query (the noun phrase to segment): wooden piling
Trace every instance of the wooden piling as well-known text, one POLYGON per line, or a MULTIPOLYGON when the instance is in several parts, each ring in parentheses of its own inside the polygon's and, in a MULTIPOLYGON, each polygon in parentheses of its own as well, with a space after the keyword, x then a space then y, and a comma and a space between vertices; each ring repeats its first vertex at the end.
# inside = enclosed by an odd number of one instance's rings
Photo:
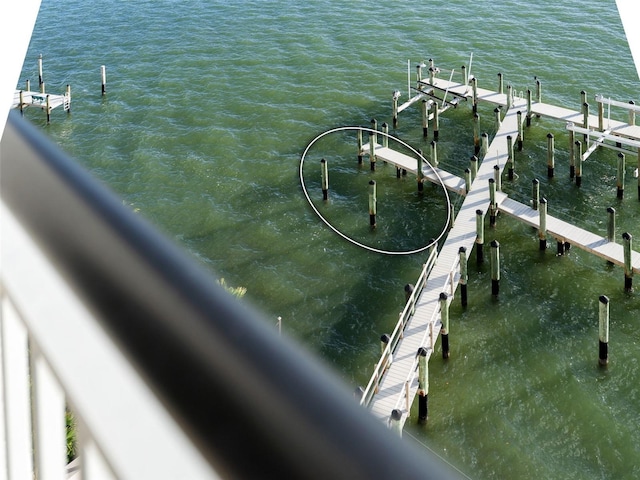
POLYGON ((461 291, 461 303, 462 307, 466 307, 468 299, 467 283, 468 279, 467 262, 466 248, 462 245, 459 249, 459 260, 460 276, 459 283, 461 291))
POLYGON ((523 147, 523 139, 522 118, 522 113, 521 111, 517 111, 517 127, 518 131, 517 138, 518 147, 518 151, 521 151, 523 147))
MULTIPOLYGON (((583 120, 583 127, 586 129, 590 128, 589 127, 589 104, 588 102, 584 102, 582 106, 583 120)), ((583 134, 583 139, 586 143, 588 138, 587 134, 583 134)))
POLYGON ((423 137, 426 138, 428 137, 428 116, 429 118, 428 110, 428 106, 427 104, 428 100, 424 99, 421 102, 422 125, 423 133, 423 137))
POLYGON ((625 289, 625 291, 630 292, 632 291, 632 279, 633 275, 632 262, 632 236, 630 233, 626 232, 622 234, 623 243, 624 261, 625 289))
POLYGON ((418 398, 419 402, 418 411, 418 419, 420 423, 424 423, 428 421, 428 392, 429 388, 428 375, 428 370, 427 351, 424 347, 420 347, 417 352, 418 360, 418 398))
POLYGON ((625 155, 620 152, 617 156, 617 175, 616 179, 617 183, 617 198, 622 199, 624 194, 625 174, 625 155))
POLYGON ((424 169, 423 160, 423 155, 422 150, 418 150, 417 163, 417 168, 416 172, 417 176, 417 181, 418 191, 423 191, 424 187, 424 176, 423 167, 424 169))
POLYGON ((468 194, 470 190, 472 182, 471 176, 471 172, 470 168, 465 168, 464 172, 465 188, 465 193, 468 194))
POLYGON ((507 87, 507 109, 511 108, 511 107, 513 103, 513 88, 511 84, 508 84, 507 87))
POLYGON ((572 129, 568 131, 569 135, 569 177, 572 181, 575 176, 575 135, 572 129))
POLYGON ((555 154, 554 149, 554 136, 551 132, 547 134, 548 146, 547 157, 548 177, 553 179, 554 175, 554 168, 555 162, 554 158, 555 154))
POLYGON ((393 93, 392 100, 392 113, 393 111, 392 118, 392 125, 395 130, 398 126, 398 100, 401 94, 399 90, 395 90, 393 93))
POLYGON ((599 363, 602 367, 608 364, 608 352, 609 330, 609 298, 602 294, 599 298, 599 363))
POLYGON ((434 134, 434 140, 437 140, 439 136, 439 110, 438 103, 433 101, 434 129, 433 136, 434 134))
POLYGON ((388 141, 389 139, 388 134, 389 130, 389 126, 386 122, 382 124, 382 131, 384 135, 382 137, 382 146, 386 148, 388 148, 388 141))
POLYGON ((543 102, 542 101, 542 89, 541 82, 540 80, 536 78, 536 82, 537 100, 535 100, 539 103, 543 102))
POLYGON ((106 93, 106 66, 102 64, 101 69, 101 90, 103 97, 106 93))
POLYGON ((530 127, 531 123, 532 111, 532 91, 529 89, 527 89, 527 106, 526 123, 526 127, 530 127))
POLYGON ((472 103, 473 101, 472 110, 475 115, 477 112, 478 101, 477 88, 477 80, 474 76, 471 80, 472 90, 472 103))
MULTIPOLYGON (((430 143, 430 155, 431 165, 434 167, 438 167, 437 146, 437 142, 433 139, 430 143)), ((434 133, 434 138, 435 136, 435 131, 434 133)))
POLYGON ((30 81, 28 78, 26 81, 26 92, 31 91, 30 85, 30 81))
POLYGON ((382 334, 380 338, 381 346, 381 355, 384 354, 385 349, 389 343, 390 341, 390 336, 387 334, 382 334))
POLYGON ((473 116, 473 124, 474 146, 474 152, 477 156, 480 150, 480 136, 479 138, 480 132, 479 134, 480 128, 480 116, 476 111, 473 116))
POLYGON ((482 210, 478 209, 476 211, 476 259, 478 264, 483 263, 484 255, 483 256, 484 233, 484 214, 482 210))
POLYGON ((534 210, 538 210, 539 198, 539 180, 537 179, 533 179, 532 182, 532 209, 534 210))
MULTIPOLYGON (((634 109, 630 108, 628 114, 629 112, 629 125, 634 126, 635 126, 636 120, 636 113, 634 109)), ((633 100, 629 101, 629 104, 633 107, 635 106, 635 102, 633 100)))
POLYGON ((489 206, 490 220, 490 227, 494 227, 496 223, 496 216, 497 212, 495 196, 496 192, 496 183, 494 178, 491 178, 487 181, 489 182, 489 186, 490 202, 489 206))
POLYGON ((470 162, 471 176, 472 182, 474 181, 477 175, 478 169, 478 161, 479 163, 478 157, 474 155, 470 158, 470 162))
POLYGON ((575 160, 576 186, 579 187, 581 186, 582 178, 582 163, 583 165, 582 143, 579 141, 575 141, 575 160))
POLYGON ((494 165, 494 178, 496 189, 498 192, 502 191, 501 184, 501 174, 499 165, 494 165))
POLYGON ((375 171, 376 165, 376 157, 375 153, 376 139, 377 135, 373 132, 369 132, 369 151, 370 165, 370 169, 371 171, 375 171))
POLYGON ((604 103, 601 101, 596 100, 598 105, 598 127, 599 131, 603 131, 605 130, 604 123, 604 103))
POLYGON ((321 164, 321 180, 323 196, 323 200, 328 200, 328 187, 329 183, 328 176, 328 165, 326 160, 323 157, 320 162, 321 164))
POLYGON ((378 128, 378 124, 377 119, 373 118, 370 120, 373 138, 373 142, 376 146, 378 143, 378 138, 377 134, 378 128))
MULTIPOLYGON (((413 284, 406 284, 404 288, 405 296, 405 304, 408 302, 415 288, 413 284)), ((411 314, 415 313, 415 301, 413 302, 411 314)))
POLYGON ((513 181, 514 177, 515 166, 514 153, 513 144, 511 134, 506 137, 507 140, 508 158, 507 162, 508 166, 508 179, 513 181))
POLYGON ((498 92, 496 93, 503 94, 503 75, 502 73, 498 73, 498 92))
POLYGON ((481 156, 484 158, 488 152, 489 140, 488 134, 485 131, 481 136, 481 156))
POLYGON ((494 107, 494 126, 497 132, 499 129, 501 125, 501 121, 500 108, 496 107, 495 109, 494 107))
POLYGON ((401 425, 402 413, 400 409, 394 409, 391 414, 389 428, 394 432, 400 437, 402 437, 402 423, 401 425))
POLYGON ((492 295, 496 298, 499 294, 500 269, 499 250, 499 243, 497 240, 493 240, 490 244, 491 248, 491 269, 492 291, 492 295))
POLYGON ((609 242, 615 242, 616 217, 616 210, 612 207, 608 207, 607 210, 608 217, 607 228, 607 238, 609 242))
POLYGON ((41 53, 38 58, 38 62, 39 82, 39 86, 40 86, 44 83, 43 78, 43 57, 41 53))
POLYGON ((439 296, 440 307, 441 317, 441 321, 442 325, 440 334, 442 338, 442 356, 444 360, 450 357, 449 338, 449 307, 448 296, 446 292, 441 292, 439 296))
POLYGON ((462 64, 461 69, 464 85, 467 86, 468 86, 468 79, 467 70, 465 65, 463 65, 462 64))
POLYGON ((377 200, 376 196, 377 195, 376 188, 376 182, 373 180, 369 180, 369 206, 370 226, 375 229, 376 225, 377 200))
POLYGON ((23 114, 24 112, 24 97, 23 90, 20 90, 19 95, 19 108, 21 113, 23 114))
POLYGON ((539 240, 539 249, 543 251, 547 248, 546 230, 547 212, 547 201, 544 197, 540 199, 539 206, 539 228, 538 232, 539 240))
MULTIPOLYGON (((50 123, 51 108, 50 99, 50 95, 46 95, 46 111, 47 123, 50 123)), ((44 87, 44 82, 43 85, 44 87)))
POLYGON ((362 164, 363 162, 363 157, 362 153, 363 147, 363 132, 361 128, 357 129, 357 152, 358 164, 362 164))

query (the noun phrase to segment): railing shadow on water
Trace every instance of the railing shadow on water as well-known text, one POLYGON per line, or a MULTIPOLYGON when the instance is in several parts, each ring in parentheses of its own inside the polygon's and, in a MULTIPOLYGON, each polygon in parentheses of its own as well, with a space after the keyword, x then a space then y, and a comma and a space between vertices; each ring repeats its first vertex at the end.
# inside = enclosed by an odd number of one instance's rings
POLYGON ((261 315, 225 292, 210 274, 131 211, 18 114, 11 114, 0 147, 2 246, 0 341, 2 364, 0 431, 6 447, 0 450, 0 478, 60 478, 78 472, 84 478, 265 478, 455 478, 438 458, 395 437, 353 400, 346 387, 317 361, 288 339, 279 337, 261 315), (80 468, 69 473, 65 458, 65 406, 76 414, 80 468))

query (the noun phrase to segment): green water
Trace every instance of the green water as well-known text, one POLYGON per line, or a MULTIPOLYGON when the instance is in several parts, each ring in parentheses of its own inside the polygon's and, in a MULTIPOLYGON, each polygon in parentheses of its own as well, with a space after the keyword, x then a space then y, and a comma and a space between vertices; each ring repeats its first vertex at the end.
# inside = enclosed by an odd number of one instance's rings
MULTIPOLYGON (((541 6, 518 0, 405 4, 313 0, 305 2, 167 1, 89 3, 76 0, 43 0, 21 79, 37 83, 37 55, 43 53, 47 91, 60 94, 71 83, 73 100, 71 116, 55 110, 48 126, 41 111, 27 111, 25 115, 145 217, 230 284, 248 288, 246 300, 264 312, 265 321, 274 325, 281 315, 284 330, 337 372, 349 389, 366 383, 379 353, 379 334, 390 332, 404 303, 404 285, 415 281, 426 254, 384 256, 357 247, 336 235, 316 216, 304 197, 298 175, 301 153, 317 134, 341 126, 391 122, 391 94, 397 88, 407 100, 407 66, 432 57, 440 67, 460 69, 473 51, 472 73, 482 87, 496 89, 498 72, 519 91, 534 87, 534 75, 542 81, 544 101, 578 110, 581 90, 601 94, 623 101, 636 100, 639 84, 613 0, 546 2, 541 6), (100 65, 107 65, 107 96, 100 96, 100 65)), ((623 271, 574 248, 568 256, 555 257, 555 245, 540 253, 536 232, 508 218, 500 218, 496 230, 487 230, 486 239, 501 242, 502 277, 499 300, 492 299, 488 267, 470 262, 469 305, 464 311, 455 300, 451 312, 451 359, 442 361, 438 347, 430 362, 430 418, 426 427, 409 420, 405 431, 473 478, 636 478, 640 476, 640 328, 639 294, 623 292, 623 271), (610 365, 605 370, 598 367, 597 301, 603 293, 611 299, 610 365)), ((356 164, 355 141, 346 134, 329 136, 312 150, 305 175, 316 206, 343 232, 368 245, 397 250, 419 248, 440 232, 445 216, 442 191, 429 185, 420 197, 410 176, 396 181, 394 168, 380 166, 375 174, 356 164), (373 233, 368 227, 367 182, 374 177, 379 187, 379 226, 373 233), (331 164, 331 196, 328 205, 321 202, 318 162, 325 155, 331 164)), ((627 169, 626 198, 618 202, 615 191, 615 151, 598 151, 587 161, 581 189, 568 181, 568 136, 561 123, 539 118, 525 133, 525 149, 516 154, 517 181, 503 181, 503 189, 518 201, 528 202, 532 178, 538 178, 551 213, 605 236, 608 205, 617 208, 618 235, 627 230, 640 239, 640 209, 631 169, 627 169), (555 133, 556 178, 546 178, 546 134, 555 133)), ((469 104, 442 114, 438 152, 441 166, 461 176, 473 151, 472 117, 469 104)), ((401 114, 399 128, 390 132, 418 149, 429 150, 422 136, 419 110, 414 106, 401 114)), ((480 107, 482 129, 494 134, 491 106, 480 107)), ((612 118, 626 119, 626 113, 612 110, 612 118)))

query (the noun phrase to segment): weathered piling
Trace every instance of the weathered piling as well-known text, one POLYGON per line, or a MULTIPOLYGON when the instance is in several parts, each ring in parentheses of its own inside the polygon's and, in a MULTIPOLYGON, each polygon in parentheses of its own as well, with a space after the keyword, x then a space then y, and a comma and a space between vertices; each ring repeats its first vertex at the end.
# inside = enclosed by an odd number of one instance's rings
POLYGON ((324 158, 320 160, 321 166, 321 180, 323 196, 323 200, 327 201, 328 197, 328 190, 329 186, 328 173, 328 166, 327 162, 324 158))
POLYGON ((402 423, 401 425, 402 413, 400 409, 394 409, 391 414, 390 419, 389 428, 394 432, 400 437, 402 437, 402 423))
POLYGON ((575 135, 572 129, 568 131, 569 141, 569 177, 572 181, 575 176, 575 135))
POLYGON ((499 294, 500 269, 499 250, 499 243, 497 240, 493 240, 490 244, 491 250, 491 271, 492 291, 492 295, 496 298, 499 294))
POLYGON ((622 234, 623 243, 624 263, 625 289, 625 291, 630 292, 633 290, 632 285, 633 274, 632 261, 632 235, 627 232, 622 234))
POLYGON ((369 206, 370 226, 375 229, 376 225, 377 200, 376 198, 377 194, 376 189, 376 182, 373 180, 369 180, 369 206))
POLYGON ((427 351, 424 347, 420 347, 417 352, 418 360, 418 418, 420 423, 425 423, 428 419, 428 392, 429 388, 428 377, 428 370, 427 351))
POLYGON ((424 174, 423 170, 424 166, 423 161, 423 155, 422 150, 418 150, 417 163, 417 177, 416 175, 417 181, 418 191, 423 191, 424 187, 424 174))
POLYGON ((478 100, 477 89, 477 81, 476 77, 471 78, 472 92, 472 110, 474 114, 477 113, 478 100))
POLYGON ((357 129, 357 152, 358 164, 362 164, 363 162, 363 156, 362 152, 363 148, 363 132, 361 128, 357 129))
POLYGON ((428 100, 424 99, 421 102, 422 125, 423 133, 423 137, 426 138, 428 137, 428 119, 429 115, 428 110, 428 100))
POLYGON ((488 180, 489 186, 490 202, 489 206, 490 220, 490 227, 494 227, 496 223, 496 216, 497 212, 496 199, 495 197, 496 193, 496 183, 493 177, 488 180))
POLYGON ((547 173, 549 178, 553 178, 554 176, 555 158, 554 160, 555 155, 554 142, 554 136, 552 133, 548 133, 547 136, 548 145, 547 154, 547 173))
POLYGON ((430 156, 431 164, 434 168, 438 167, 439 161, 438 163, 437 148, 437 142, 433 139, 430 143, 430 156))
POLYGON ((433 116, 434 130, 433 134, 434 136, 434 140, 437 140, 439 136, 439 109, 438 104, 437 102, 433 102, 433 116))
POLYGON ((539 180, 537 179, 533 179, 532 182, 532 209, 534 210, 538 210, 539 198, 539 180))
POLYGON ((528 88, 526 92, 527 96, 527 106, 526 123, 526 127, 530 127, 531 123, 532 111, 532 91, 528 88))
POLYGON ((377 135, 373 132, 369 132, 369 149, 370 169, 371 171, 375 171, 376 165, 376 154, 375 156, 376 139, 377 135))
POLYGON ((513 103, 513 88, 511 84, 508 84, 507 87, 507 99, 506 97, 507 103, 507 109, 511 108, 511 107, 513 103))
POLYGON ((517 126, 518 132, 517 137, 518 151, 521 151, 523 147, 523 139, 522 118, 522 113, 521 111, 517 111, 517 126))
POLYGON ((472 183, 471 172, 470 168, 465 168, 464 172, 465 188, 465 193, 469 193, 471 186, 472 183))
POLYGON ((582 153, 582 142, 576 140, 575 145, 575 162, 576 186, 579 187, 581 186, 582 178, 583 154, 582 153))
POLYGON ((439 298, 441 317, 441 321, 442 325, 441 329, 442 345, 442 353, 443 359, 447 359, 450 355, 449 340, 449 307, 448 296, 446 292, 442 292, 439 294, 439 298))
POLYGON ((541 82, 539 79, 535 78, 536 82, 536 86, 537 96, 536 94, 537 100, 535 100, 539 103, 543 102, 542 101, 542 89, 541 82))
POLYGON ((612 207, 608 207, 607 210, 608 217, 607 228, 607 238, 609 242, 615 242, 616 217, 616 210, 612 207))
MULTIPOLYGON (((634 126, 636 121, 636 112, 634 108, 630 108, 628 113, 629 115, 629 125, 630 125, 634 126)), ((635 106, 635 102, 633 100, 629 101, 629 104, 633 107, 635 106)))
POLYGON ((478 209, 476 211, 476 241, 475 239, 476 247, 476 259, 478 264, 482 263, 484 258, 483 252, 484 236, 484 214, 482 210, 478 209))
POLYGON ((467 66, 463 65, 461 67, 462 76, 465 87, 466 86, 468 85, 468 81, 469 81, 466 67, 467 66))
POLYGON ((470 160, 471 180, 474 181, 477 175, 478 169, 478 161, 479 163, 478 157, 475 155, 470 158, 470 160))
POLYGON ((512 180, 514 179, 515 163, 513 146, 512 137, 513 136, 509 135, 505 138, 507 139, 508 157, 507 161, 508 179, 512 180))
POLYGON ((496 107, 494 110, 494 119, 495 121, 494 126, 496 130, 496 131, 500 128, 502 121, 501 123, 501 119, 500 108, 496 107))
POLYGON ((489 143, 489 138, 488 133, 484 132, 481 136, 481 155, 484 159, 488 151, 489 143))
POLYGON ((539 249, 544 251, 547 247, 546 229, 547 211, 547 201, 544 197, 540 199, 539 206, 539 228, 538 232, 539 240, 539 249))
POLYGON ((608 364, 608 352, 609 330, 609 298, 602 294, 599 298, 599 363, 602 367, 608 364))
POLYGON ((498 73, 498 92, 499 94, 503 94, 503 75, 502 73, 498 73))
POLYGON ((479 134, 480 128, 480 115, 476 112, 474 112, 473 119, 473 124, 474 146, 474 152, 476 156, 480 150, 480 132, 479 134))
POLYGON ((382 125, 382 131, 384 135, 382 137, 382 145, 384 148, 388 148, 388 143, 389 139, 388 134, 389 130, 389 126, 385 121, 382 125))
POLYGON ((390 341, 390 336, 387 334, 382 334, 380 338, 381 354, 381 355, 384 354, 385 348, 386 348, 390 341))
POLYGON ((496 191, 502 191, 501 182, 501 174, 499 165, 494 165, 494 179, 496 187, 496 191))
POLYGON ((398 126, 398 101, 401 95, 401 93, 398 89, 393 92, 392 99, 392 124, 395 130, 398 126))
MULTIPOLYGON (((583 126, 586 130, 587 129, 589 128, 589 103, 585 101, 582 105, 583 121, 583 126)), ((584 134, 583 137, 584 141, 587 142, 587 134, 584 134)))
POLYGON ((459 282, 461 293, 461 303, 462 307, 466 307, 468 299, 468 290, 467 283, 468 279, 467 262, 466 248, 462 245, 459 249, 459 259, 460 277, 459 282))
POLYGON ((617 175, 616 179, 617 183, 617 198, 622 199, 624 195, 625 173, 625 155, 620 152, 617 156, 617 175))
MULTIPOLYGON (((406 284, 404 288, 405 296, 405 304, 409 301, 412 294, 413 294, 414 288, 415 288, 413 284, 406 284)), ((415 300, 412 305, 411 314, 415 313, 415 300)))
MULTIPOLYGON (((603 102, 596 99, 598 107, 598 127, 599 131, 603 131, 605 130, 604 123, 604 106, 603 102)), ((583 104, 585 100, 583 100, 583 104)))
POLYGON ((106 66, 102 64, 101 69, 101 94, 104 96, 106 93, 106 66))
POLYGON ((41 53, 38 58, 39 85, 40 87, 44 83, 43 76, 43 57, 41 53))

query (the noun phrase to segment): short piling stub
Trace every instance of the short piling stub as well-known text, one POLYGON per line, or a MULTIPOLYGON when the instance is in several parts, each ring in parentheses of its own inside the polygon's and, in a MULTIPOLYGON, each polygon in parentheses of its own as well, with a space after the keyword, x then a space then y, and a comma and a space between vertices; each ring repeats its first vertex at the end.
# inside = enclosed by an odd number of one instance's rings
POLYGON ((101 65, 101 94, 104 96, 106 93, 106 67, 105 65, 101 65))
POLYGON ((632 261, 632 234, 626 232, 622 234, 623 246, 624 264, 625 286, 625 292, 632 292, 633 288, 632 287, 633 274, 632 261))
POLYGON ((394 409, 391 413, 389 426, 391 430, 395 432, 399 437, 402 437, 402 423, 401 425, 402 413, 400 409, 394 409))
POLYGON ((543 196, 539 203, 539 229, 538 233, 539 239, 539 249, 542 251, 546 250, 547 246, 547 237, 546 233, 547 229, 546 225, 547 221, 547 200, 543 196))
POLYGON ((617 156, 617 198, 622 199, 624 195, 625 173, 625 155, 620 152, 617 156))
POLYGON ((555 158, 554 140, 554 136, 551 132, 547 134, 548 146, 547 157, 548 177, 553 179, 554 175, 554 169, 555 163, 554 156, 555 158))
POLYGON ((328 188, 329 183, 328 176, 328 165, 326 159, 322 158, 320 162, 321 164, 321 182, 322 186, 323 200, 328 200, 328 188))
POLYGON ((609 330, 609 298, 602 294, 599 298, 599 364, 605 367, 608 363, 608 352, 609 330))
POLYGON ((497 240, 493 240, 490 245, 491 247, 491 269, 492 291, 492 295, 496 298, 499 294, 500 269, 499 250, 499 243, 497 240))
POLYGON ((369 180, 369 206, 370 226, 373 228, 377 227, 376 226, 377 199, 376 182, 373 180, 369 180))

